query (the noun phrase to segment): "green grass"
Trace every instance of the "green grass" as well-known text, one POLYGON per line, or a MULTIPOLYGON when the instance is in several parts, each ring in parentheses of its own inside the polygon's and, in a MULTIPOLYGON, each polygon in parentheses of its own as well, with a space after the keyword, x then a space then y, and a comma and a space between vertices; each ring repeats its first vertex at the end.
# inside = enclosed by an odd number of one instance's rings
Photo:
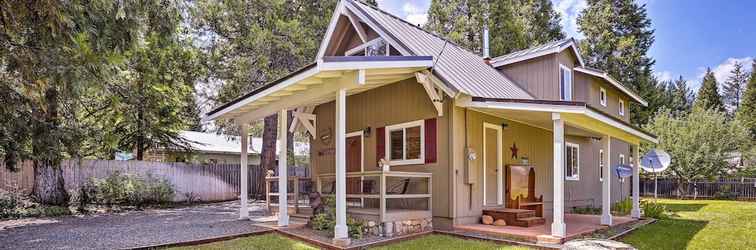
POLYGON ((510 250, 519 250, 530 249, 525 247, 502 245, 487 241, 473 240, 466 240, 451 236, 434 234, 411 240, 376 248, 373 249, 386 250, 393 250, 397 249, 406 250, 424 250, 437 249, 444 250, 442 249, 457 250, 481 250, 485 249, 510 250))
POLYGON ((239 238, 225 241, 193 246, 170 248, 168 249, 179 250, 189 249, 198 250, 225 249, 248 249, 271 250, 285 249, 290 250, 317 250, 317 248, 295 240, 275 234, 270 233, 268 234, 239 238))
POLYGON ((661 199, 657 202, 665 204, 672 213, 669 219, 662 219, 655 223, 642 227, 623 238, 622 241, 641 249, 756 249, 756 203, 752 202, 700 200, 667 200, 661 199))

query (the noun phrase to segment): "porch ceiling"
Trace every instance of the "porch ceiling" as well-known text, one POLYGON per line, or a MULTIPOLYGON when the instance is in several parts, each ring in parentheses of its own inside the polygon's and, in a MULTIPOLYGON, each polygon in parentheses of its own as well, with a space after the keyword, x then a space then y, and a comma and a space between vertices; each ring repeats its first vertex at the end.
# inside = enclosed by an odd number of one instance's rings
POLYGON ((652 135, 624 121, 612 117, 594 109, 584 103, 578 102, 527 100, 517 100, 482 98, 461 98, 458 105, 495 116, 551 131, 553 127, 551 113, 560 113, 566 124, 566 134, 590 137, 600 137, 605 134, 632 144, 638 144, 642 141, 648 141, 654 143, 658 143, 657 139, 652 135))
POLYGON ((432 66, 432 57, 426 56, 370 56, 366 57, 325 57, 316 63, 308 65, 282 78, 267 84, 233 101, 223 105, 208 113, 205 120, 234 120, 237 124, 261 118, 281 110, 307 106, 312 106, 331 101, 335 99, 335 92, 340 89, 345 89, 348 95, 352 95, 388 84, 414 77, 416 72, 425 70, 432 66))

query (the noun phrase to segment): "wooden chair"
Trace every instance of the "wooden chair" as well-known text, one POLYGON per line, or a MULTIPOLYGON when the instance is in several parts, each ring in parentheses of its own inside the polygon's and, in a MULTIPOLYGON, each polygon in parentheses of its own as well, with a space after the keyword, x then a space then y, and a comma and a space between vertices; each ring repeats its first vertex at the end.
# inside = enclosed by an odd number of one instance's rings
POLYGON ((536 197, 535 192, 535 169, 533 166, 525 165, 509 165, 506 167, 507 183, 506 192, 507 206, 505 207, 519 209, 534 210, 537 217, 543 217, 543 199, 542 195, 536 197), (512 185, 513 180, 518 180, 522 181, 524 176, 513 176, 513 174, 517 175, 522 173, 523 168, 527 169, 527 196, 525 196, 521 193, 514 197, 512 197, 513 188, 512 185), (512 171, 512 168, 521 168, 517 171, 512 171))

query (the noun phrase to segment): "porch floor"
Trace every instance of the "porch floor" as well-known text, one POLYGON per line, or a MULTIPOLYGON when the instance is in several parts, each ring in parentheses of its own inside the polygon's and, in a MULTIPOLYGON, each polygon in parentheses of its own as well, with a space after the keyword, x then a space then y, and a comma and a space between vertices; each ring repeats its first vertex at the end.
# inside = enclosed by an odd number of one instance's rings
MULTIPOLYGON (((471 224, 455 225, 454 230, 473 231, 489 235, 496 236, 512 237, 517 239, 521 239, 532 242, 536 242, 538 236, 551 234, 551 227, 552 219, 546 216, 546 224, 529 227, 507 226, 498 226, 479 224, 471 224)), ((569 240, 585 234, 591 233, 601 229, 607 228, 607 226, 601 225, 600 221, 601 215, 569 214, 565 214, 565 222, 567 229, 567 234, 565 240, 569 240)), ((613 226, 616 226, 635 221, 636 219, 624 216, 613 216, 613 226)))

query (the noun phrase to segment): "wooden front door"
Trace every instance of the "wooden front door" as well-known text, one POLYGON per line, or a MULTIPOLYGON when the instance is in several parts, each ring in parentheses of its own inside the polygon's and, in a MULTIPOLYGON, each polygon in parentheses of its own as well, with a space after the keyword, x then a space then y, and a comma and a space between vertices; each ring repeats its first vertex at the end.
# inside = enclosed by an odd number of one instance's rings
MULTIPOLYGON (((357 135, 348 136, 346 139, 346 172, 362 172, 363 149, 362 134, 355 134, 357 135)), ((361 193, 361 177, 351 177, 347 179, 346 194, 357 194, 361 193)), ((360 199, 348 199, 348 201, 360 201, 360 199)))
POLYGON ((484 195, 483 200, 485 206, 495 206, 503 204, 502 165, 502 132, 500 126, 493 124, 484 123, 483 134, 483 166, 484 172, 483 181, 484 195))

